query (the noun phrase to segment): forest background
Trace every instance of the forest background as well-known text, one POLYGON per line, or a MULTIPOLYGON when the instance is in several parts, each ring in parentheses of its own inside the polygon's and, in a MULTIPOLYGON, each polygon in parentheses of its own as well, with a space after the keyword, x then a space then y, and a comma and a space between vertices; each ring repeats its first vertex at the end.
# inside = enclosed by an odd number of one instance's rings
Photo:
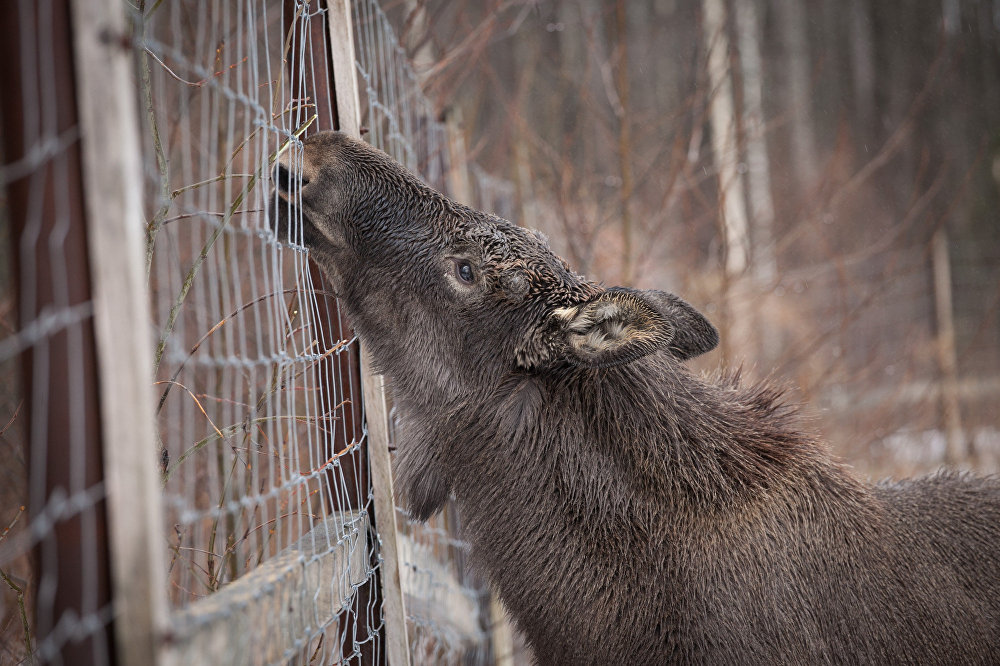
POLYGON ((807 426, 821 431, 836 451, 874 476, 931 470, 943 463, 996 470, 1000 449, 1000 0, 947 0, 889 3, 872 0, 574 0, 522 1, 409 0, 385 5, 432 101, 462 127, 472 160, 515 184, 517 222, 546 232, 554 248, 579 271, 609 283, 666 289, 682 295, 708 314, 722 331, 722 347, 697 363, 703 369, 738 366, 751 379, 769 377, 788 386, 792 399, 804 402, 807 426))

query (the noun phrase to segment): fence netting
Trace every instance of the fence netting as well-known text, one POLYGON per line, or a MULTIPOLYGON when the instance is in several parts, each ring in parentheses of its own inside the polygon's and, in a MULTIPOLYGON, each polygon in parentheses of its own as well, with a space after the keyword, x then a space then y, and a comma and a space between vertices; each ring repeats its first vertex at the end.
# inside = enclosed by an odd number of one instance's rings
MULTIPOLYGON (((174 638, 168 649, 184 663, 214 663, 216 654, 238 664, 385 663, 385 626, 380 595, 381 557, 362 400, 358 342, 302 242, 302 222, 291 209, 289 230, 272 227, 276 206, 294 206, 275 197, 270 176, 279 154, 299 155, 303 138, 336 125, 327 2, 295 0, 139 0, 122 3, 131 31, 121 44, 135 53, 135 93, 141 116, 143 216, 151 320, 134 322, 154 358, 155 428, 165 532, 156 536, 167 553, 167 596, 174 638)), ((0 537, 0 663, 111 663, 115 649, 109 628, 115 617, 110 578, 92 313, 73 81, 72 27, 67 3, 17 0, 4 48, 0 226, 0 537)), ((511 217, 514 187, 472 165, 452 143, 455 135, 426 96, 378 1, 351 2, 365 137, 448 194, 457 170, 465 170, 468 203, 511 217)), ((411 523, 398 507, 400 565, 412 659, 417 664, 492 663, 494 611, 486 582, 467 569, 458 513, 451 505, 426 525, 411 523)))
POLYGON ((259 618, 233 646, 250 663, 357 663, 380 654, 381 609, 376 596, 379 560, 372 519, 372 494, 362 422, 357 343, 301 243, 301 221, 293 216, 288 233, 278 234, 270 224, 269 206, 291 205, 273 198, 270 174, 281 151, 298 151, 303 137, 332 124, 327 88, 326 12, 313 3, 254 0, 185 0, 141 5, 134 21, 142 40, 138 59, 140 91, 145 107, 145 170, 149 274, 155 346, 158 428, 169 555, 169 601, 190 631, 202 623, 209 629, 220 616, 259 618), (281 607, 296 609, 285 621, 287 646, 277 650, 274 634, 265 630, 281 607), (257 569, 260 577, 242 590, 237 583, 219 603, 197 604, 257 569))

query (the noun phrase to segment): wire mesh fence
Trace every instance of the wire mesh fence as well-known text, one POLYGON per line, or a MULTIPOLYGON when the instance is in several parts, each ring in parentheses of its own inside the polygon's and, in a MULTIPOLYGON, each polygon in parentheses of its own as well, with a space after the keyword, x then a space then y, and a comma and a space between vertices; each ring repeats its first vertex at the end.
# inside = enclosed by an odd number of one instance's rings
POLYGON ((158 419, 169 554, 169 597, 173 609, 194 609, 180 616, 194 634, 223 615, 249 615, 238 648, 250 663, 352 663, 378 653, 381 610, 376 600, 377 541, 371 532, 371 490, 362 422, 357 344, 302 245, 300 219, 282 237, 269 224, 268 206, 292 205, 272 198, 269 175, 280 152, 297 150, 303 136, 332 124, 332 107, 327 96, 326 12, 314 3, 218 0, 141 4, 135 22, 142 41, 139 61, 142 96, 147 105, 145 153, 150 289, 157 342, 155 357, 158 419), (254 623, 291 602, 297 611, 283 630, 296 634, 281 642, 254 623), (224 587, 258 569, 268 585, 224 587), (198 607, 225 587, 226 597, 198 607))
MULTIPOLYGON (((134 321, 134 334, 147 341, 155 370, 156 448, 165 531, 150 538, 167 553, 165 580, 171 638, 162 657, 177 663, 385 663, 384 622, 379 589, 382 561, 362 401, 358 343, 302 243, 301 219, 279 234, 271 222, 276 205, 293 205, 274 198, 268 178, 281 152, 297 153, 305 135, 336 126, 327 3, 266 0, 182 1, 123 3, 131 27, 120 47, 134 51, 136 96, 141 112, 143 218, 151 321, 134 321)), ((95 354, 72 68, 70 2, 16 3, 5 28, 3 180, 0 286, 0 411, 4 482, 0 483, 1 661, 110 664, 116 648, 108 630, 115 617, 108 550, 95 354)), ((410 648, 414 663, 486 663, 492 661, 490 600, 486 585, 467 571, 457 514, 451 507, 425 527, 400 519, 401 580, 409 607, 410 648)), ((454 170, 469 168, 449 144, 449 129, 436 116, 377 1, 351 3, 368 138, 445 192, 454 170)), ((502 181, 474 169, 475 195, 483 207, 510 215, 514 191, 502 181)))

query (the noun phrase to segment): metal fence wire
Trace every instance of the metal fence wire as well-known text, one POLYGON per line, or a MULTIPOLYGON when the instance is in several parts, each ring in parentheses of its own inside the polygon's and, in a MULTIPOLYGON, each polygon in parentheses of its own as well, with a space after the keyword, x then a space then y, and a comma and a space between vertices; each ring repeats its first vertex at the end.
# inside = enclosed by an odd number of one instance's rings
POLYGON ((287 649, 276 651, 273 634, 252 629, 239 638, 239 649, 256 663, 359 663, 363 655, 378 655, 382 612, 376 598, 377 540, 371 531, 372 511, 357 361, 357 344, 301 244, 301 221, 281 237, 270 227, 269 205, 290 205, 271 198, 270 173, 280 152, 296 149, 303 137, 332 122, 330 101, 313 96, 328 78, 324 12, 309 4, 255 0, 186 1, 152 4, 135 17, 143 45, 139 60, 141 94, 146 104, 145 151, 149 274, 156 342, 156 388, 172 607, 182 610, 256 569, 281 592, 259 584, 232 587, 205 613, 203 606, 181 616, 187 623, 211 625, 218 614, 247 615, 266 623, 268 613, 290 600, 298 613, 287 629, 297 633, 287 649))

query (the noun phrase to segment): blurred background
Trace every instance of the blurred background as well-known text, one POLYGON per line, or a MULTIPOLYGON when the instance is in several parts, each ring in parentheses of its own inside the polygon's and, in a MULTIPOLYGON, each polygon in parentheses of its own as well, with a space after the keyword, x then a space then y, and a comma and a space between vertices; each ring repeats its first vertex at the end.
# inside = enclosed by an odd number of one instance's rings
POLYGON ((722 347, 697 363, 703 370, 738 364, 747 377, 787 383, 792 398, 805 402, 808 426, 820 430, 838 453, 872 476, 911 474, 948 464, 996 471, 1000 457, 1000 44, 1000 0, 924 0, 900 4, 867 0, 551 0, 412 0, 383 3, 431 101, 462 126, 471 159, 514 185, 516 222, 545 231, 555 249, 579 271, 610 284, 665 289, 683 295, 720 326, 722 347))

